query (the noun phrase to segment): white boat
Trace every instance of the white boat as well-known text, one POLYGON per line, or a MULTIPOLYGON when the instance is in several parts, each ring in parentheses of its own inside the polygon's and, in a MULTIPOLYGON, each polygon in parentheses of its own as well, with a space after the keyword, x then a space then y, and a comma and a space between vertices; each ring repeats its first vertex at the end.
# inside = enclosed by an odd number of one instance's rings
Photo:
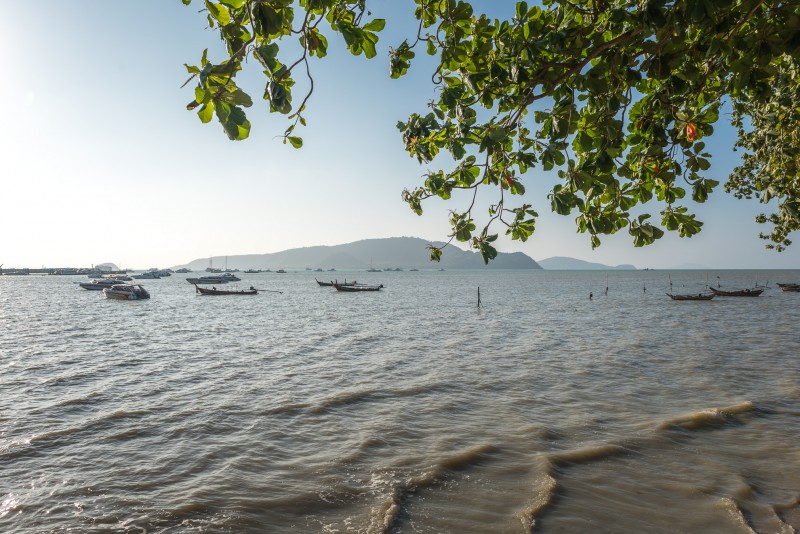
POLYGON ((120 283, 118 280, 110 279, 102 279, 100 280, 94 280, 90 282, 83 282, 79 283, 80 287, 87 290, 102 290, 106 288, 109 288, 120 283))
POLYGON ((101 278, 107 279, 114 280, 118 282, 128 282, 134 280, 129 276, 121 274, 111 274, 109 275, 103 275, 103 277, 101 278))
POLYGON ((150 298, 150 294, 139 284, 117 284, 103 290, 104 296, 109 299, 128 300, 142 300, 150 298))

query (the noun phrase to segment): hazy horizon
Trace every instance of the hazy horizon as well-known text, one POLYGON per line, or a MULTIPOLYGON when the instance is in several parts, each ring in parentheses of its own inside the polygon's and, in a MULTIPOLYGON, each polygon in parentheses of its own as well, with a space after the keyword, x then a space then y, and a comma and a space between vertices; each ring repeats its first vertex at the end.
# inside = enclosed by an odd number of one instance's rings
MULTIPOLYGON (((76 264, 56 263, 45 265, 18 265, 0 264, 2 270, 51 268, 87 268, 107 264, 111 264, 122 270, 135 271, 142 271, 154 268, 171 269, 187 266, 194 262, 210 260, 210 264, 217 268, 225 268, 229 259, 244 256, 257 256, 279 254, 294 250, 323 247, 329 248, 351 244, 367 240, 357 240, 352 242, 329 245, 312 245, 301 247, 295 247, 272 252, 256 252, 237 254, 206 256, 195 257, 184 261, 177 261, 146 265, 140 262, 133 262, 131 266, 106 259, 99 261, 92 261, 76 264)), ((683 262, 660 266, 640 265, 623 262, 605 263, 601 261, 583 259, 578 257, 561 255, 536 258, 524 251, 510 251, 524 253, 539 264, 548 260, 559 259, 573 260, 590 264, 598 264, 606 266, 611 269, 622 266, 632 265, 637 270, 653 269, 662 270, 693 270, 736 271, 759 270, 793 270, 797 267, 727 267, 719 265, 709 265, 692 262, 683 262)), ((431 261, 428 268, 423 264, 420 269, 438 270, 442 265, 431 261)), ((415 239, 422 239, 411 236, 395 236, 387 238, 373 238, 369 240, 378 240, 408 237, 415 239)), ((471 250, 459 243, 447 245, 456 247, 465 252, 471 250)), ((254 265, 246 268, 263 268, 270 267, 276 269, 280 266, 261 266, 254 265)), ((541 266, 545 270, 565 270, 558 268, 554 269, 541 266)), ((358 271, 360 268, 343 269, 358 271)), ((305 267, 317 268, 316 264, 305 267)), ((368 269, 370 265, 365 265, 362 269, 368 269)), ((303 268, 289 268, 294 271, 303 268)), ((380 268, 387 267, 380 264, 380 268)), ((580 269, 565 269, 569 270, 582 270, 580 269)))

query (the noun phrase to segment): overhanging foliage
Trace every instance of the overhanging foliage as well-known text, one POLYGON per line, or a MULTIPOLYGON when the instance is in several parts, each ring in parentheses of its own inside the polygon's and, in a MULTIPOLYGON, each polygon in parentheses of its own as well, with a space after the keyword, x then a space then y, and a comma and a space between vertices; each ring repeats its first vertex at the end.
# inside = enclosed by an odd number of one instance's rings
MULTIPOLYGON (((418 50, 439 58, 435 80, 439 97, 428 112, 398 123, 408 154, 430 164, 440 151, 447 151, 456 161, 454 168, 427 173, 423 185, 403 193, 404 200, 420 215, 427 198, 450 199, 452 191, 495 187, 499 196, 489 208, 490 221, 479 230, 474 221, 475 198, 468 207, 450 212, 451 237, 480 250, 487 262, 496 255, 491 227, 501 223, 512 238, 525 241, 534 231, 537 214, 529 204, 509 206, 512 196, 524 194, 523 177, 531 167, 557 171, 560 182, 549 195, 550 208, 561 215, 575 214, 578 231, 589 234, 592 246, 600 245, 600 236, 627 230, 637 247, 653 243, 668 230, 689 238, 704 225, 689 210, 690 201, 703 204, 720 183, 705 176, 711 164, 703 139, 712 135, 724 102, 734 110, 730 121, 738 130, 737 148, 745 153, 724 188, 741 198, 758 197, 764 204, 776 198, 776 212, 756 219, 772 228, 760 236, 778 251, 790 245, 789 233, 800 228, 800 165, 798 59, 800 55, 800 2, 701 0, 665 1, 546 0, 542 7, 518 3, 512 20, 494 20, 474 13, 471 3, 455 0, 415 0, 419 33, 390 52, 391 77, 405 75, 418 50), (659 217, 631 214, 634 207, 656 205, 659 217)), ((228 57, 214 64, 203 54, 200 65, 186 67, 198 83, 190 106, 207 123, 215 113, 230 139, 246 139, 251 126, 242 109, 253 104, 234 80, 247 56, 262 63, 266 80, 264 95, 272 112, 284 113, 291 120, 283 139, 299 149, 303 140, 295 134, 314 86, 307 58, 326 55, 328 43, 319 25, 323 23, 342 36, 349 52, 372 58, 384 20, 369 20, 366 0, 203 0, 209 22, 227 44, 228 57), (292 103, 293 74, 300 66, 312 84, 299 105, 292 103), (279 59, 281 38, 297 37, 302 54, 292 62, 279 59)), ((442 252, 432 246, 433 260, 442 252)))

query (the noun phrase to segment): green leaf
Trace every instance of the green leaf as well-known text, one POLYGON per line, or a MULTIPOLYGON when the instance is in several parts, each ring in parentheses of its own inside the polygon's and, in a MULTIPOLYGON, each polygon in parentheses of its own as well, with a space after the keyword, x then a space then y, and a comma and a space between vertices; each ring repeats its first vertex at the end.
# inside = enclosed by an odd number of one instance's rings
POLYGON ((222 5, 213 3, 209 0, 205 0, 205 4, 210 14, 220 25, 225 26, 231 22, 231 17, 230 13, 227 8, 222 5))
POLYGON ((487 243, 482 241, 480 244, 479 249, 483 260, 485 264, 488 264, 490 260, 495 259, 497 255, 497 250, 492 246, 487 243))
POLYGON ((251 107, 253 103, 251 97, 241 89, 237 88, 233 92, 229 92, 224 95, 224 100, 233 104, 242 106, 247 107, 251 107))
POLYGON ((386 23, 385 19, 375 19, 363 26, 364 30, 372 32, 379 32, 384 29, 386 23))
POLYGON ((289 136, 288 139, 292 146, 297 149, 301 148, 303 146, 303 142, 302 138, 294 136, 289 136))
POLYGON ((203 105, 197 112, 198 116, 203 123, 208 123, 212 118, 213 113, 215 107, 213 101, 203 105))
POLYGON ((231 140, 241 140, 245 139, 249 136, 250 124, 243 110, 237 106, 233 106, 221 101, 216 104, 215 110, 218 120, 222 125, 225 132, 231 140))

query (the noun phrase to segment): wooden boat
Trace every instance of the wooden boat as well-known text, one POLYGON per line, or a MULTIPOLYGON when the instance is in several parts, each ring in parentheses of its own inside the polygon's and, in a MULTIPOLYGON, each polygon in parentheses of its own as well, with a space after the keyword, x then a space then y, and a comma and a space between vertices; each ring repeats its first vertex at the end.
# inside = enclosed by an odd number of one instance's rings
POLYGON ((713 299, 715 295, 714 293, 683 294, 676 294, 666 293, 672 300, 687 301, 708 301, 713 299))
POLYGON ((709 289, 717 296, 744 297, 758 297, 765 289, 748 289, 728 291, 719 289, 718 288, 710 287, 709 289))
MULTIPOLYGON (((315 280, 321 288, 322 287, 332 287, 337 284, 338 284, 338 281, 323 282, 315 278, 315 280)), ((339 285, 348 286, 353 286, 357 285, 357 281, 347 282, 345 278, 345 281, 339 285)))
POLYGON ((775 284, 783 290, 783 291, 794 292, 800 292, 800 283, 777 283, 775 284))
POLYGON ((800 292, 800 284, 778 284, 782 291, 787 292, 800 292))
POLYGON ((357 292, 374 291, 378 291, 385 286, 381 285, 365 285, 361 284, 357 285, 352 285, 334 284, 334 286, 337 291, 348 292, 357 292))
POLYGON ((201 295, 258 295, 258 290, 251 286, 249 290, 219 290, 215 288, 206 288, 200 287, 195 283, 196 292, 201 295))

